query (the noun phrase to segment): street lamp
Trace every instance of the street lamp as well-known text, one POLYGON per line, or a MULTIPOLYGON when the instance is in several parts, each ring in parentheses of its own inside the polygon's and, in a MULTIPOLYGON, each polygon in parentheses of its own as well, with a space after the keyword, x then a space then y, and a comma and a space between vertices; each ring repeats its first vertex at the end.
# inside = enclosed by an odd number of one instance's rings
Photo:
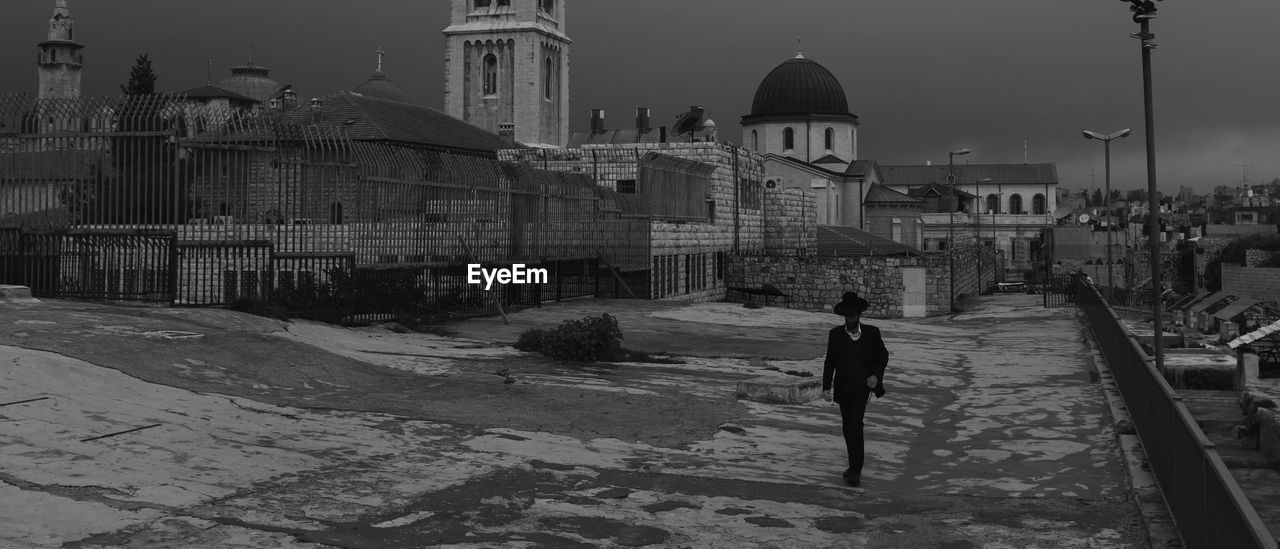
MULTIPOLYGON (((1159 205, 1155 164, 1154 119, 1152 92, 1151 50, 1158 48, 1153 41, 1155 36, 1150 31, 1149 21, 1156 17, 1155 1, 1147 0, 1129 0, 1132 19, 1140 25, 1140 31, 1130 36, 1141 40, 1141 54, 1144 97, 1144 107, 1148 193, 1150 204, 1159 205)), ((1150 207, 1148 218, 1151 258, 1152 305, 1154 338, 1153 353, 1157 370, 1163 373, 1163 314, 1159 228, 1158 207, 1150 207)))
MULTIPOLYGON (((980 211, 979 204, 985 203, 985 199, 981 194, 980 188, 981 184, 991 182, 993 178, 982 178, 975 181, 975 195, 977 196, 974 211, 975 242, 979 243, 977 250, 977 262, 978 290, 980 295, 982 292, 982 273, 981 258, 983 251, 979 232, 980 228, 980 211)), ((993 279, 994 277, 994 255, 993 257, 993 279)))
POLYGON ((961 149, 948 152, 948 181, 950 189, 949 220, 948 261, 950 280, 950 307, 953 312, 955 308, 955 292, 954 249, 955 245, 954 238, 954 221, 955 199, 954 180, 955 182, 954 169, 954 157, 971 154, 970 149, 961 149))
POLYGON ((1106 302, 1111 305, 1113 298, 1112 238, 1112 229, 1113 219, 1110 180, 1110 162, 1109 145, 1112 140, 1130 135, 1131 130, 1127 128, 1107 135, 1087 130, 1081 132, 1087 140, 1100 140, 1104 142, 1105 160, 1105 183, 1106 189, 1104 197, 1104 204, 1107 209, 1107 231, 1106 260, 1108 267, 1106 302))

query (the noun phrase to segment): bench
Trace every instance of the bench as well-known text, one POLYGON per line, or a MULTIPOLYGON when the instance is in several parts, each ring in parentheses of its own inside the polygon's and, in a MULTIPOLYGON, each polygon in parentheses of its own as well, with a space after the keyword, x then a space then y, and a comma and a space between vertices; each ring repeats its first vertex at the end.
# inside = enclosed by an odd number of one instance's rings
POLYGON ((765 305, 769 305, 769 297, 780 297, 784 299, 784 304, 788 306, 790 305, 789 295, 781 291, 777 288, 769 284, 764 284, 759 288, 751 288, 730 286, 725 289, 729 292, 738 292, 747 296, 748 303, 752 301, 752 297, 757 295, 764 296, 765 300, 765 305))

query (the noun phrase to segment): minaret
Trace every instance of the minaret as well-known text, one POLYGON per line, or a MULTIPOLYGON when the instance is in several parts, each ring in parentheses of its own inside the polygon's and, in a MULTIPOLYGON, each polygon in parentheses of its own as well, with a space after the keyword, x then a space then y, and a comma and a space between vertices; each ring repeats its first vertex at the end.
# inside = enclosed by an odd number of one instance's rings
POLYGON ((43 99, 79 98, 81 86, 81 69, 83 65, 83 46, 74 40, 74 24, 66 0, 55 0, 53 14, 49 20, 48 40, 39 44, 37 61, 39 76, 38 98, 43 99))
POLYGON ((567 145, 569 131, 569 38, 565 33, 566 0, 452 0, 451 25, 443 31, 446 39, 446 75, 445 112, 495 134, 503 124, 514 124, 515 140, 531 146, 560 147, 567 145))

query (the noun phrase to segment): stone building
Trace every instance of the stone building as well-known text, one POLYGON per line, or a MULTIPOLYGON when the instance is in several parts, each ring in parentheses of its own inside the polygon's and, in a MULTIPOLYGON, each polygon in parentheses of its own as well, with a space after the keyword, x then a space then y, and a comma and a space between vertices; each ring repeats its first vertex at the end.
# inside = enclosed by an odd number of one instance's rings
POLYGON ((1042 258, 1041 229, 1054 226, 1058 180, 1055 163, 1037 164, 967 164, 950 167, 943 165, 880 165, 879 170, 885 186, 909 195, 923 189, 936 195, 938 207, 922 214, 924 250, 944 250, 951 241, 957 246, 976 241, 1005 255, 1006 269, 1017 278, 1042 258))
POLYGON ((756 89, 750 113, 742 117, 744 147, 764 157, 766 184, 776 188, 809 190, 815 194, 818 224, 865 228, 863 201, 873 185, 881 180, 874 161, 858 160, 857 144, 858 117, 849 111, 848 99, 838 79, 821 64, 798 54, 769 71, 756 89))
POLYGON ((74 39, 74 20, 71 16, 66 0, 55 0, 53 14, 50 18, 47 40, 39 44, 37 61, 39 80, 38 95, 39 99, 72 99, 79 98, 81 94, 81 72, 84 62, 83 51, 84 47, 74 39))
POLYGON ((515 140, 531 146, 562 147, 568 142, 569 54, 570 39, 565 33, 566 0, 452 0, 451 23, 443 32, 446 38, 445 112, 495 134, 507 124, 513 126, 515 140))
POLYGON ((764 169, 762 157, 748 150, 723 143, 707 142, 636 143, 557 149, 511 149, 500 151, 499 158, 537 168, 585 174, 616 193, 624 215, 636 219, 638 235, 648 253, 615 261, 637 297, 670 300, 716 301, 726 297, 726 264, 732 254, 764 254, 795 255, 801 250, 812 250, 817 228, 811 220, 814 208, 812 195, 797 189, 768 190, 763 186, 764 169))

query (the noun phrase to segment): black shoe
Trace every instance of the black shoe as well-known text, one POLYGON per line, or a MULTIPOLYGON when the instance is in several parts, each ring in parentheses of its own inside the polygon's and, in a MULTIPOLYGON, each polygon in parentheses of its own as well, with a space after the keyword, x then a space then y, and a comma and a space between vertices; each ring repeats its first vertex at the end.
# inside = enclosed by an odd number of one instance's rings
POLYGON ((845 477, 846 482, 849 486, 856 487, 860 487, 860 475, 858 476, 845 477))
POLYGON ((853 474, 853 470, 852 468, 848 468, 842 474, 843 478, 847 479, 851 477, 853 474))

